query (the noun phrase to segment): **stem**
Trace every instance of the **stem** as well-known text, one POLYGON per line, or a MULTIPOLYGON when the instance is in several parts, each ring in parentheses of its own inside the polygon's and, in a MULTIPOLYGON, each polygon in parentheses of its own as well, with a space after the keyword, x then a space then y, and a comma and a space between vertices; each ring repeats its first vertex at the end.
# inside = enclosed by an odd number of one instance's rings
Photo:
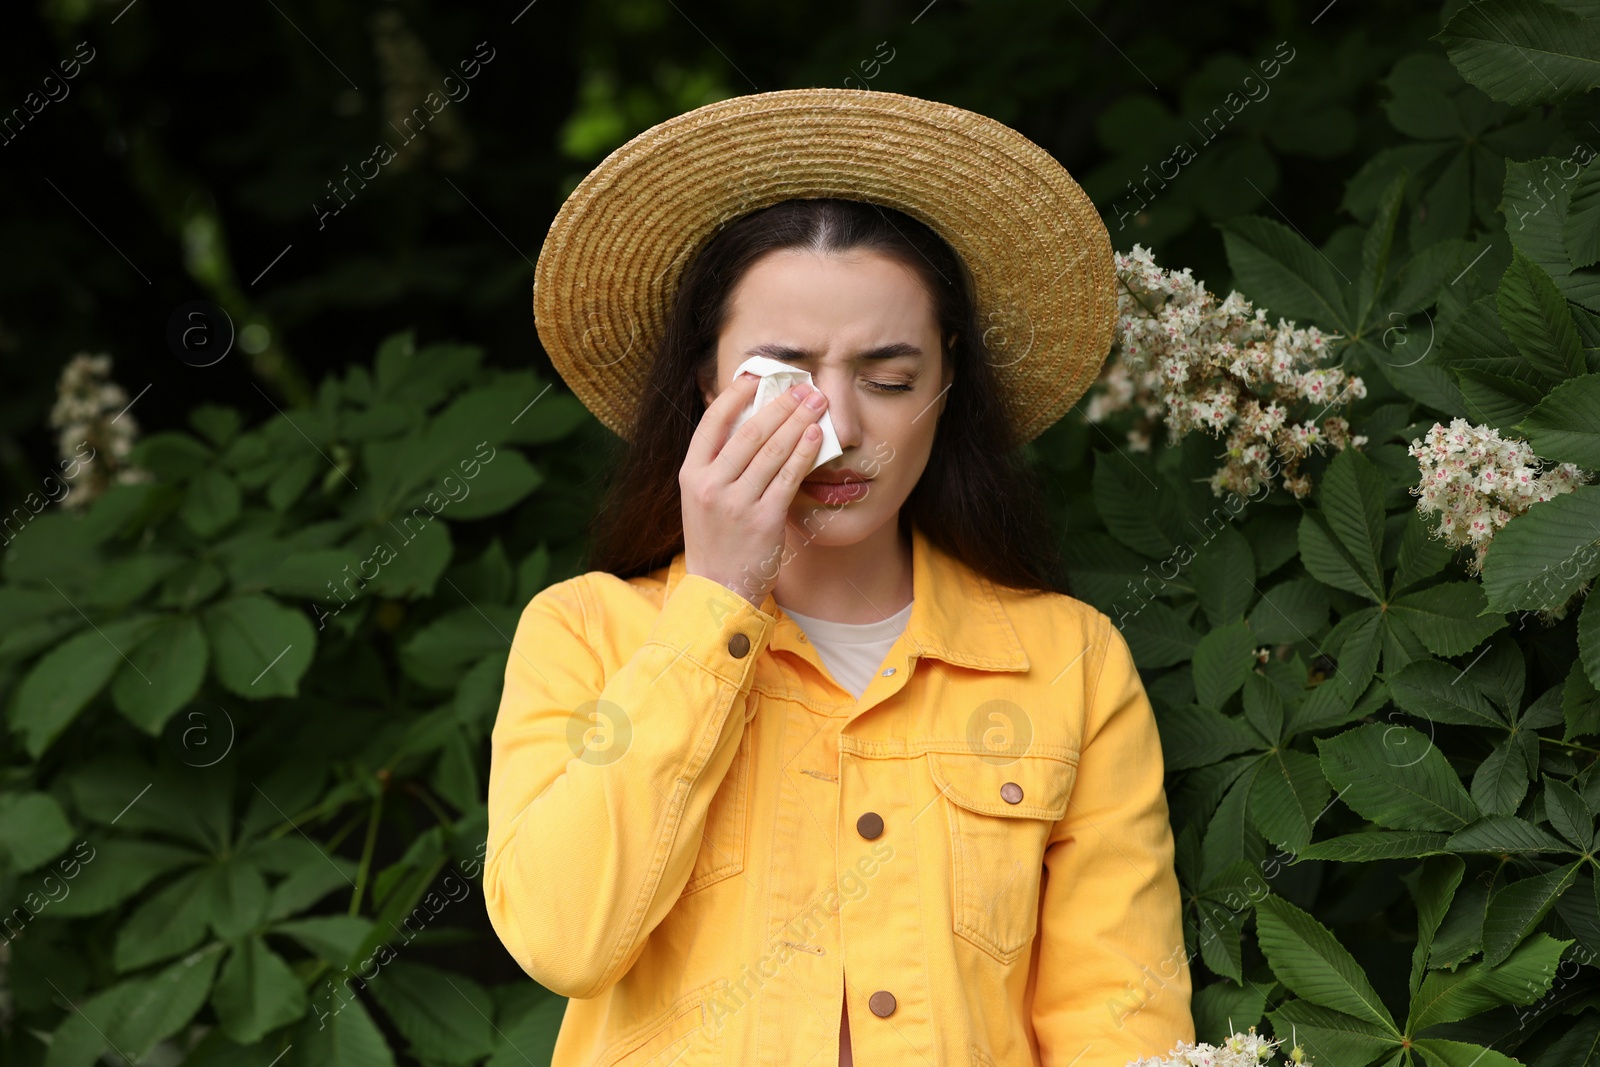
POLYGON ((1592 753, 1600 753, 1600 748, 1596 748, 1563 741, 1553 738, 1548 738, 1535 734, 1539 741, 1559 746, 1561 748, 1577 750, 1592 753))
POLYGON ((369 876, 384 797, 384 791, 380 789, 374 798, 368 827, 358 871, 358 875, 348 914, 352 916, 358 915, 362 895, 369 876))

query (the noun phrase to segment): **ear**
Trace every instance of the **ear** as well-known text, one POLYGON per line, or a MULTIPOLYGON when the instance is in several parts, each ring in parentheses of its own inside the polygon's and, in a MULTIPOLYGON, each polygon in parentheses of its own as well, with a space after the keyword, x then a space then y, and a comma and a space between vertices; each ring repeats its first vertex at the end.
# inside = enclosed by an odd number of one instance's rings
POLYGON ((714 399, 712 387, 716 365, 714 360, 707 364, 703 364, 696 371, 696 379, 705 406, 709 408, 714 399))

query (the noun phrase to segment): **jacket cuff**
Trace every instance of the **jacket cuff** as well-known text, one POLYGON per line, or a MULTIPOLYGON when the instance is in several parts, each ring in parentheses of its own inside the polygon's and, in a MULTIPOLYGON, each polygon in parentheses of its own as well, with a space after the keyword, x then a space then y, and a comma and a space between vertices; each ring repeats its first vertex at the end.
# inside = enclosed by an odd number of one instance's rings
POLYGON ((737 690, 747 691, 757 657, 769 642, 777 623, 776 617, 751 605, 748 600, 720 583, 703 575, 683 573, 652 628, 646 643, 668 646, 737 690))

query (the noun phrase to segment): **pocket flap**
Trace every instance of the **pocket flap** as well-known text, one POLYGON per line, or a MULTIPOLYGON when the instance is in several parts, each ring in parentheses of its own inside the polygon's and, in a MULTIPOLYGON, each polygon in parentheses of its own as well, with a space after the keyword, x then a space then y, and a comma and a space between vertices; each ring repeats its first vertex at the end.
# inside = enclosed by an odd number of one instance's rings
POLYGON ((993 755, 974 752, 929 752, 929 765, 934 780, 946 797, 963 808, 986 815, 1060 820, 1065 814, 1076 773, 1076 759, 1033 754, 1001 759, 993 755), (1006 796, 1015 796, 1017 788, 1021 795, 1014 804, 1006 796))

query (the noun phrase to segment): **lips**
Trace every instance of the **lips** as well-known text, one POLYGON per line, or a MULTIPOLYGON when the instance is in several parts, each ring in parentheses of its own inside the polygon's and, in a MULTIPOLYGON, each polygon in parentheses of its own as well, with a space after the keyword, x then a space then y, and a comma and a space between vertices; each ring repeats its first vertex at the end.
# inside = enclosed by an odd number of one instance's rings
POLYGON ((868 482, 872 480, 860 472, 851 469, 842 471, 822 472, 802 480, 809 484, 842 485, 868 482))

